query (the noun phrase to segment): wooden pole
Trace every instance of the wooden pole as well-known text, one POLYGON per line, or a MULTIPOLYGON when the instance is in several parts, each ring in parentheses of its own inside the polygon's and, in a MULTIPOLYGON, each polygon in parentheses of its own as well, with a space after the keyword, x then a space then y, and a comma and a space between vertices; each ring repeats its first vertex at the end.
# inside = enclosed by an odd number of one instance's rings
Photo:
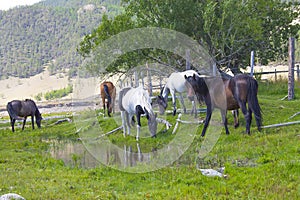
POLYGON ((254 51, 251 51, 251 55, 250 62, 251 71, 250 75, 253 76, 254 72, 254 51))
POLYGON ((289 60, 288 58, 289 62, 288 77, 288 100, 290 100, 294 99, 294 76, 295 58, 295 38, 289 38, 289 60))
POLYGON ((152 96, 153 95, 152 90, 152 84, 151 71, 149 69, 148 63, 146 63, 147 69, 148 84, 149 86, 149 95, 152 96))
POLYGON ((138 74, 136 70, 134 72, 135 86, 136 87, 140 86, 139 85, 139 83, 138 74))
POLYGON ((296 66, 297 72, 297 79, 299 83, 300 81, 300 72, 299 65, 296 66))

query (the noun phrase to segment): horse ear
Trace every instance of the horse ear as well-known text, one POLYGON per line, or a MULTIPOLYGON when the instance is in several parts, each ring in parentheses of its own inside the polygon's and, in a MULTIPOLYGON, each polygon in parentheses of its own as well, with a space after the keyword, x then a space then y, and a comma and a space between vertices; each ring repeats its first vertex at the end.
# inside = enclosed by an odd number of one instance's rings
POLYGON ((187 77, 188 76, 184 75, 184 78, 187 79, 187 77))

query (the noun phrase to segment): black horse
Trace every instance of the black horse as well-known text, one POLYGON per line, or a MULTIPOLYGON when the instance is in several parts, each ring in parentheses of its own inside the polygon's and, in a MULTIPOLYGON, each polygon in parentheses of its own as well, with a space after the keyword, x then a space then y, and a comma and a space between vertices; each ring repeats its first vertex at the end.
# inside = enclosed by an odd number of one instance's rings
POLYGON ((14 125, 16 120, 22 120, 23 118, 23 123, 22 130, 24 130, 25 123, 28 116, 31 116, 32 128, 33 130, 34 128, 34 115, 36 119, 36 123, 39 129, 41 126, 41 122, 42 118, 41 114, 38 109, 34 101, 29 99, 27 99, 23 101, 18 100, 14 100, 10 102, 8 102, 7 106, 7 110, 9 114, 10 118, 11 126, 12 126, 12 130, 14 133, 14 125))
POLYGON ((185 77, 188 83, 188 89, 193 91, 196 95, 199 102, 204 101, 207 106, 207 112, 204 127, 202 131, 202 136, 204 136, 210 120, 211 118, 212 112, 215 107, 220 109, 223 123, 227 134, 230 134, 227 126, 227 117, 226 119, 227 110, 234 110, 241 109, 246 121, 246 133, 250 134, 250 127, 252 119, 252 114, 253 112, 255 117, 257 126, 259 131, 261 130, 262 122, 261 108, 260 108, 257 97, 258 88, 258 84, 256 80, 252 77, 248 75, 244 74, 240 74, 230 78, 207 78, 205 79, 194 75, 194 76, 185 77), (248 110, 246 104, 246 103, 248 103, 248 110))

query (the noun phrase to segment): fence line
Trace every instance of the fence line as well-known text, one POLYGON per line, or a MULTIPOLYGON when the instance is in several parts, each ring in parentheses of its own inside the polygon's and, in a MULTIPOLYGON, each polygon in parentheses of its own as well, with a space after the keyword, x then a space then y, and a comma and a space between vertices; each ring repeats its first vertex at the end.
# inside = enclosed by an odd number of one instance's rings
MULTIPOLYGON (((273 70, 275 71, 259 72, 255 72, 253 73, 255 77, 257 75, 261 75, 274 74, 275 76, 275 81, 277 81, 278 75, 278 74, 283 73, 287 73, 290 71, 286 70, 279 70, 279 71, 275 69, 273 70)), ((297 79, 300 83, 300 64, 297 64, 296 67, 296 69, 294 69, 294 73, 296 73, 296 77, 294 78, 298 78, 297 79)))

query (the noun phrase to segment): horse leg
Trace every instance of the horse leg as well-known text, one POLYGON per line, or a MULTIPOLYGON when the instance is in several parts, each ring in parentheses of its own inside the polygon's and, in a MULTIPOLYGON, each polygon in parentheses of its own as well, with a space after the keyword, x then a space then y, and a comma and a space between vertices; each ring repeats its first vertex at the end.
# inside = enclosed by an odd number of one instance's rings
POLYGON ((142 113, 143 114, 145 113, 143 109, 139 104, 137 107, 136 105, 136 111, 137 125, 137 134, 136 139, 138 142, 139 138, 140 132, 141 123, 140 118, 142 113))
POLYGON ((24 130, 24 129, 26 122, 27 116, 25 116, 23 122, 22 130, 24 130))
POLYGON ((186 113, 186 108, 184 104, 184 100, 181 93, 179 95, 181 104, 183 107, 185 115, 186 113))
POLYGON ((32 129, 34 129, 34 115, 31 116, 32 129))
POLYGON ((194 112, 194 116, 196 119, 197 115, 197 111, 195 97, 194 95, 192 96, 188 96, 188 98, 192 103, 192 109, 191 114, 192 116, 194 112))
POLYGON ((249 134, 250 134, 250 127, 252 115, 251 117, 250 114, 247 109, 246 104, 246 102, 239 101, 239 105, 245 118, 246 124, 246 133, 249 134))
POLYGON ((109 103, 108 101, 106 106, 108 115, 110 117, 111 117, 109 109, 109 103))
POLYGON ((14 119, 10 117, 12 129, 12 132, 16 131, 14 130, 14 126, 16 119, 14 119))
POLYGON ((130 120, 132 118, 129 114, 129 113, 125 111, 126 118, 127 130, 128 135, 132 134, 131 133, 131 129, 130 131, 131 128, 129 119, 130 120))
POLYGON ((232 112, 234 119, 234 126, 236 129, 239 125, 239 118, 238 117, 239 113, 238 108, 237 110, 233 110, 232 112))
POLYGON ((173 116, 177 115, 176 114, 176 100, 175 91, 173 90, 170 91, 172 97, 173 109, 173 116))
POLYGON ((204 137, 206 132, 206 130, 209 124, 211 118, 212 112, 213 108, 212 110, 212 105, 211 100, 209 94, 208 95, 205 99, 205 102, 207 106, 207 110, 204 126, 204 128, 203 128, 201 136, 204 137))
POLYGON ((112 112, 115 113, 115 97, 111 100, 113 101, 112 104, 112 112))
POLYGON ((125 113, 127 111, 121 111, 121 116, 122 122, 123 134, 125 138, 126 134, 126 124, 127 126, 126 122, 126 118, 125 113))
POLYGON ((248 130, 247 132, 250 136, 250 128, 252 120, 252 111, 249 107, 248 112, 248 121, 247 126, 248 124, 248 130))
POLYGON ((222 121, 225 128, 226 134, 227 135, 229 135, 229 132, 227 124, 228 123, 227 120, 227 116, 226 118, 227 112, 228 111, 221 109, 221 111, 222 121))
POLYGON ((103 111, 105 117, 105 99, 106 98, 102 97, 103 111))

